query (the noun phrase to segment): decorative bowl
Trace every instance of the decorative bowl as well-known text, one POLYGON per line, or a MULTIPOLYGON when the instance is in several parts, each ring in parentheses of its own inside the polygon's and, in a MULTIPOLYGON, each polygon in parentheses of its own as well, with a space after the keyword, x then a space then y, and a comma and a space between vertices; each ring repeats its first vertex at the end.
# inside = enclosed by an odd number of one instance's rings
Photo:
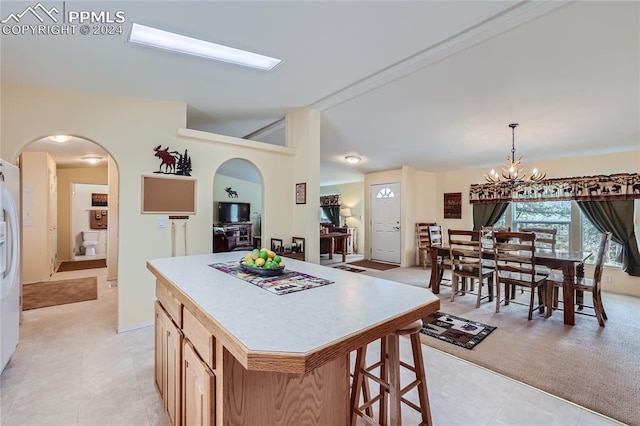
POLYGON ((263 276, 274 276, 281 275, 285 269, 284 267, 270 268, 263 268, 252 266, 247 265, 240 263, 240 266, 243 271, 263 276))

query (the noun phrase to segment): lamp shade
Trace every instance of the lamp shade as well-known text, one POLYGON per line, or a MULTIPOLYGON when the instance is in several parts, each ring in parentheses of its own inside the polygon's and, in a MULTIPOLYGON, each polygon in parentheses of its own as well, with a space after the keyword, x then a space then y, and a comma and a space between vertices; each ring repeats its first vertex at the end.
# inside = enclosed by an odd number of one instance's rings
POLYGON ((340 211, 340 215, 344 217, 350 217, 352 216, 351 209, 348 207, 344 208, 341 208, 340 211))

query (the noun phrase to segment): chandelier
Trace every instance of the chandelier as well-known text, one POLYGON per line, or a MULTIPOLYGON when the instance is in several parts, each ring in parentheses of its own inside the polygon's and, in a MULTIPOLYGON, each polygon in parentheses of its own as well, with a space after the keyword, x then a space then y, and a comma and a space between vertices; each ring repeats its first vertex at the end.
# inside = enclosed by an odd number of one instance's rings
POLYGON ((528 179, 522 170, 522 167, 520 163, 522 156, 515 160, 515 128, 520 124, 516 123, 512 123, 508 125, 512 130, 512 143, 511 156, 507 158, 507 162, 503 167, 501 174, 493 169, 487 174, 484 175, 485 180, 490 183, 499 183, 516 184, 528 182, 535 183, 541 181, 545 178, 546 173, 538 171, 538 169, 534 168, 531 175, 528 179))

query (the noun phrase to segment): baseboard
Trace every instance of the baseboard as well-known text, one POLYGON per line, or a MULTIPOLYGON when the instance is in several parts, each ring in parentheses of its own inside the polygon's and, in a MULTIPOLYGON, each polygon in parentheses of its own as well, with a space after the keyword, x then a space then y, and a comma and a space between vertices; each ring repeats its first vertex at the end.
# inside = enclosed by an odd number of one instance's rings
POLYGON ((136 330, 152 326, 154 326, 154 322, 147 322, 145 323, 138 324, 131 326, 122 328, 118 326, 117 332, 118 334, 136 330))

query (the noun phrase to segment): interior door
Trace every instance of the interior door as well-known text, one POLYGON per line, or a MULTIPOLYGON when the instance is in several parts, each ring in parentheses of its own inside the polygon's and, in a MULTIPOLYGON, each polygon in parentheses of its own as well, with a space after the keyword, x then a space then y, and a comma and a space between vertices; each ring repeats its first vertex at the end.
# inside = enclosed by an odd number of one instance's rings
POLYGON ((400 250, 401 246, 400 217, 401 211, 400 182, 384 184, 378 184, 370 186, 371 226, 371 260, 381 261, 391 263, 400 263, 401 259, 400 250))

